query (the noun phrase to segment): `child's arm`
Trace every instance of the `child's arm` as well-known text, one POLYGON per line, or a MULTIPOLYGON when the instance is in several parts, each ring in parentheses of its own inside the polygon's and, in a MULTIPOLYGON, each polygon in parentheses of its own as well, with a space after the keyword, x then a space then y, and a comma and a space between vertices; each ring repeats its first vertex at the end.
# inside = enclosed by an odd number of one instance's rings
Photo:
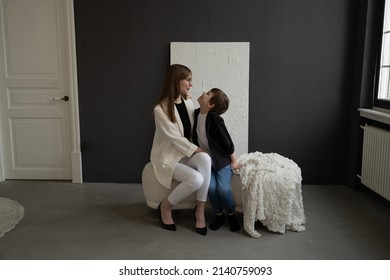
POLYGON ((241 168, 242 166, 243 165, 239 163, 237 159, 237 155, 236 157, 235 153, 233 153, 230 155, 231 165, 231 166, 233 170, 237 170, 241 168))
POLYGON ((218 115, 219 116, 215 116, 210 120, 214 123, 213 130, 215 134, 219 135, 219 144, 222 148, 228 154, 230 154, 230 163, 231 167, 233 170, 237 170, 241 168, 243 164, 239 164, 237 157, 234 151, 234 145, 231 138, 229 133, 225 125, 224 121, 222 117, 218 115))

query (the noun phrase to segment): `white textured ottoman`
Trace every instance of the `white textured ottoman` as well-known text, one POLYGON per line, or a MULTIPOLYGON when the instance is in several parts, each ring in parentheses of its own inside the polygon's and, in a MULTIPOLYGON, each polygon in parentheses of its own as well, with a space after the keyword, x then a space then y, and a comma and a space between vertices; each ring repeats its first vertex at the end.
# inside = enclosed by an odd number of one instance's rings
MULTIPOLYGON (((156 179, 154 175, 152 163, 150 162, 145 165, 142 174, 142 182, 144 195, 148 206, 156 210, 160 202, 167 198, 170 193, 179 183, 175 181, 172 181, 172 186, 170 190, 161 185, 156 179)), ((235 204, 237 212, 242 212, 243 207, 242 206, 241 189, 239 175, 233 174, 232 181, 232 189, 233 197, 235 204)), ((195 193, 194 193, 187 197, 178 204, 173 207, 173 209, 192 209, 195 207, 196 203, 195 193)), ((211 207, 208 202, 208 207, 211 207)))

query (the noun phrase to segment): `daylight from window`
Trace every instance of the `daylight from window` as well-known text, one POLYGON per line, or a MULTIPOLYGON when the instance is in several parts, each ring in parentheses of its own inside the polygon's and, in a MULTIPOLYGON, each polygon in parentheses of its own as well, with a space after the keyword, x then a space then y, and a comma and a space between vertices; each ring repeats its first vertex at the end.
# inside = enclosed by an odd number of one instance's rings
POLYGON ((381 60, 379 78, 378 99, 383 100, 390 100, 390 86, 389 88, 390 74, 390 0, 385 0, 385 8, 384 19, 383 30, 382 47, 381 60))

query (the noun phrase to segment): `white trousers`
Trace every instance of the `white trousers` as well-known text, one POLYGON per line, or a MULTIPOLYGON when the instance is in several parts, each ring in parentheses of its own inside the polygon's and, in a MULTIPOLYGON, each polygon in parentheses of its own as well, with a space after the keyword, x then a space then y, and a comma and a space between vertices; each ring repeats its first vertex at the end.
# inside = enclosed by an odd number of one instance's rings
POLYGON ((193 155, 189 158, 184 158, 179 161, 176 166, 173 173, 173 180, 181 182, 171 193, 168 197, 168 201, 173 205, 177 205, 179 202, 192 193, 196 191, 196 197, 197 201, 207 202, 208 189, 210 184, 211 170, 211 158, 207 153, 201 152, 193 155))

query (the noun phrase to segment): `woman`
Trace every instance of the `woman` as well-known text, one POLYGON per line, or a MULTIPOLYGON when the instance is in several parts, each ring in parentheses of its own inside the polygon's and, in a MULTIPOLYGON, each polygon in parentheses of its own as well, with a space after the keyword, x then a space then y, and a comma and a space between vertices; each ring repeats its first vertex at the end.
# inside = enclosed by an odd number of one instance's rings
POLYGON ((196 193, 197 204, 195 208, 195 217, 196 219, 195 230, 198 234, 207 235, 207 230, 204 212, 210 180, 211 168, 211 161, 210 156, 199 147, 191 142, 192 133, 192 129, 194 121, 194 106, 191 99, 186 99, 192 86, 192 74, 190 69, 183 65, 175 64, 169 67, 160 95, 158 103, 154 109, 155 122, 156 128, 151 153, 151 159, 156 179, 165 187, 170 189, 172 180, 180 182, 178 186, 174 189, 166 199, 161 202, 158 208, 159 218, 162 228, 173 231, 177 229, 172 217, 172 207, 177 204, 183 199, 195 191, 196 193))

